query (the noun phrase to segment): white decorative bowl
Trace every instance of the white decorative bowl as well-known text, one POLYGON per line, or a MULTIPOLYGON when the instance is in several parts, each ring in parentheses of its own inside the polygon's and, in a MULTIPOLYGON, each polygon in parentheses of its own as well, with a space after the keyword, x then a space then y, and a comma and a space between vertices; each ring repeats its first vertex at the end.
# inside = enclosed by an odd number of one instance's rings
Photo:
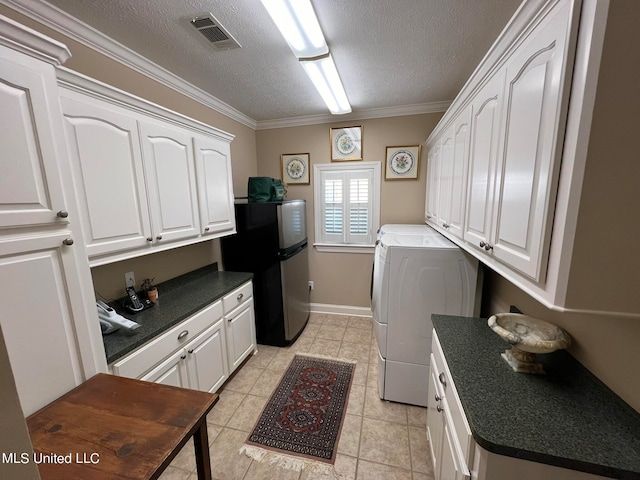
POLYGON ((550 353, 557 350, 569 348, 572 339, 563 329, 546 321, 520 314, 503 313, 491 316, 488 320, 489 327, 501 337, 512 345, 512 349, 507 349, 501 356, 515 371, 529 373, 544 373, 541 363, 536 361, 536 353, 550 353))

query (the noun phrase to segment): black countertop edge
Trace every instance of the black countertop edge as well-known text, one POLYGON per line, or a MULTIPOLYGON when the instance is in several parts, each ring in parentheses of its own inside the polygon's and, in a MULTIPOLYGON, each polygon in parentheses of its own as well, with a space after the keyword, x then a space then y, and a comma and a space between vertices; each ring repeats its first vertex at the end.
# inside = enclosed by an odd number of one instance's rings
POLYGON ((162 333, 206 307, 253 278, 253 273, 219 271, 215 263, 161 283, 157 285, 159 294, 157 303, 152 307, 138 313, 132 313, 123 308, 122 298, 109 303, 119 314, 140 324, 141 327, 129 333, 119 330, 103 337, 107 364, 111 364, 139 347, 152 340, 162 333))
POLYGON ((514 372, 502 359, 499 354, 510 346, 489 328, 486 319, 433 315, 432 320, 475 441, 479 446, 492 453, 612 478, 640 480, 640 414, 613 392, 565 350, 538 356, 548 374, 540 376, 514 372), (596 463, 593 456, 601 456, 602 463, 596 463), (604 430, 600 436, 598 428, 604 430))

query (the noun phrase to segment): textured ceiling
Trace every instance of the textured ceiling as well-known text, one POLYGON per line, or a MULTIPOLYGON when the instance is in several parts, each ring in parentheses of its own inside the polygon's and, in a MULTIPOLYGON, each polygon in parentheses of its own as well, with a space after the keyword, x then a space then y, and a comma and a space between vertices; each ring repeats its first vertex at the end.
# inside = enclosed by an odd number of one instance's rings
MULTIPOLYGON (((257 121, 262 121, 329 113, 327 109, 259 0, 47 0, 53 5, 257 121), (220 52, 208 47, 188 23, 188 18, 210 11, 243 47, 220 52)), ((341 76, 354 113, 370 109, 452 101, 520 4, 521 0, 311 0, 341 76)))

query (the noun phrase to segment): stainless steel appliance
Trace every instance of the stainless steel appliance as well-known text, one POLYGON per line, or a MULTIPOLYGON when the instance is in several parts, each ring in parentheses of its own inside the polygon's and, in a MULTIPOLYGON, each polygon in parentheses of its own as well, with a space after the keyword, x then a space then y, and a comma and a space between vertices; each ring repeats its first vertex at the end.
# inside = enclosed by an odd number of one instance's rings
POLYGON ((254 203, 237 203, 235 207, 237 234, 223 238, 221 242, 223 263, 226 270, 253 272, 254 297, 256 320, 256 330, 258 343, 270 345, 284 346, 293 342, 302 331, 308 321, 310 292, 306 226, 306 200, 289 200, 289 201, 254 203))

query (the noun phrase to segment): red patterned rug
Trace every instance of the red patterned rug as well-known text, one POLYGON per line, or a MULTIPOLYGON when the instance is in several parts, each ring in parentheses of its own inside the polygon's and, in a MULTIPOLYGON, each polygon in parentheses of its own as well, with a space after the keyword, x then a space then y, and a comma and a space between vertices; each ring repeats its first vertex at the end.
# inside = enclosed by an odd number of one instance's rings
POLYGON ((308 460, 334 464, 338 441, 346 410, 348 397, 355 367, 354 363, 315 357, 296 355, 284 375, 280 383, 270 398, 253 430, 242 449, 248 455, 260 461, 266 460, 288 468, 299 470, 308 465, 308 460))

